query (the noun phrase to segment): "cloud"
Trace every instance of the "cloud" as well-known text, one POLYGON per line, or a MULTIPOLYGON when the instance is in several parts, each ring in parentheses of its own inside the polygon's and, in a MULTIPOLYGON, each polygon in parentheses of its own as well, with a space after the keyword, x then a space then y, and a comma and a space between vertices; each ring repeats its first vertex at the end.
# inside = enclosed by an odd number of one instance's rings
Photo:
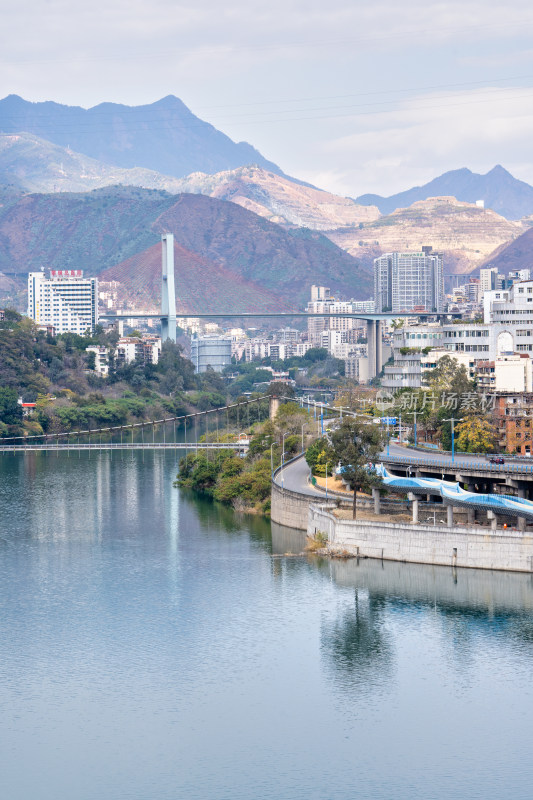
POLYGON ((25 5, 11 4, 3 8, 0 35, 0 97, 15 92, 30 100, 50 100, 88 107, 107 100, 134 105, 148 103, 168 94, 176 94, 196 113, 237 140, 249 141, 289 173, 349 196, 367 191, 393 192, 424 181, 451 167, 490 168, 496 161, 523 171, 516 176, 533 180, 525 141, 531 134, 528 114, 532 103, 513 89, 465 89, 486 84, 489 77, 504 86, 506 76, 532 72, 530 47, 533 11, 529 0, 510 0, 504 5, 481 0, 453 0, 437 3, 420 0, 362 2, 358 0, 269 0, 228 0, 223 4, 216 0, 96 0, 88 5, 73 4, 68 0, 29 0, 25 5), (419 88, 449 86, 448 92, 419 88), (509 72, 518 62, 521 72, 509 72))
POLYGON ((347 164, 346 169, 307 171, 304 177, 311 182, 318 182, 331 191, 352 196, 369 191, 390 194, 430 180, 445 171, 465 166, 475 171, 485 172, 499 162, 519 177, 533 184, 533 170, 529 158, 533 129, 533 90, 518 88, 494 88, 460 92, 453 95, 438 93, 412 98, 390 112, 354 117, 351 122, 357 132, 332 139, 322 145, 319 161, 347 164))

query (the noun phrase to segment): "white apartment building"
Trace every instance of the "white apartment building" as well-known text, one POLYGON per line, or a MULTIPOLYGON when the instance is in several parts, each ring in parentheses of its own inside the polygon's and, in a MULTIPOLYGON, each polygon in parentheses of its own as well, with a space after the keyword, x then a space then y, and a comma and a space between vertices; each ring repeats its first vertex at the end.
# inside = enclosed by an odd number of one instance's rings
POLYGON ((325 313, 331 315, 337 314, 340 316, 317 317, 308 319, 308 339, 314 346, 318 347, 322 346, 322 333, 329 330, 342 331, 352 330, 361 327, 361 320, 348 316, 354 313, 370 313, 356 310, 352 301, 312 301, 307 304, 307 312, 316 314, 325 313))
POLYGON ((345 379, 352 380, 365 385, 369 379, 369 365, 368 358, 365 356, 352 355, 345 360, 345 379))
POLYGON ((158 337, 124 337, 118 340, 115 351, 116 364, 119 366, 137 361, 146 364, 150 363, 154 364, 158 363, 159 357, 161 350, 161 339, 158 337))
POLYGON ((109 373, 109 348, 105 346, 100 346, 90 346, 86 348, 86 352, 95 354, 94 367, 95 372, 102 377, 107 377, 109 373))
POLYGON ((311 285, 311 301, 327 301, 331 300, 331 292, 330 288, 316 285, 311 285))
POLYGON ((88 332, 93 333, 98 322, 98 278, 84 278, 82 270, 51 270, 49 278, 45 277, 44 271, 28 273, 28 316, 40 325, 53 326, 58 335, 69 331, 83 336, 88 332))
MULTIPOLYGON (((465 319, 452 324, 405 325, 393 332, 394 364, 386 366, 383 386, 389 389, 422 386, 420 375, 425 369, 431 368, 424 364, 424 354, 415 352, 434 347, 465 362, 470 376, 475 377, 480 362, 496 362, 495 371, 502 376, 509 375, 509 381, 527 366, 513 358, 506 358, 511 354, 533 354, 533 279, 513 284, 508 290, 491 290, 485 293, 485 323, 468 323, 465 319)), ((516 377, 516 385, 527 383, 527 378, 516 377)), ((428 357, 432 357, 433 349, 428 357)))
POLYGON ((482 295, 486 292, 501 288, 501 283, 499 280, 497 268, 482 268, 480 271, 480 291, 482 295))
POLYGON ((443 348, 438 348, 425 352, 421 351, 405 353, 395 353, 393 364, 384 366, 384 376, 382 380, 382 387, 392 392, 405 388, 420 388, 426 386, 425 374, 436 367, 440 359, 446 356, 451 357, 461 365, 465 366, 468 375, 472 380, 476 375, 476 367, 479 362, 469 354, 461 353, 451 353, 443 348))
POLYGON ((514 283, 514 282, 527 281, 531 279, 531 270, 526 268, 526 269, 515 270, 508 273, 508 280, 514 283))
POLYGON ((533 353, 533 280, 514 283, 509 289, 500 291, 501 298, 489 298, 487 314, 484 323, 467 325, 461 323, 443 326, 443 343, 445 348, 452 351, 476 353, 484 353, 484 360, 493 360, 505 353, 533 353))
POLYGON ((498 290, 488 290, 483 293, 483 317, 484 323, 490 323, 491 319, 493 303, 496 302, 507 302, 509 298, 509 290, 500 289, 498 290))
POLYGON ((420 253, 406 253, 394 252, 385 254, 374 260, 374 287, 375 307, 378 312, 386 311, 401 312, 414 310, 442 312, 444 308, 444 291, 442 254, 432 252, 432 247, 423 247, 420 253))
POLYGON ((405 324, 393 331, 392 336, 392 347, 395 352, 401 348, 434 348, 442 346, 443 342, 443 327, 438 323, 428 323, 424 324, 405 324))

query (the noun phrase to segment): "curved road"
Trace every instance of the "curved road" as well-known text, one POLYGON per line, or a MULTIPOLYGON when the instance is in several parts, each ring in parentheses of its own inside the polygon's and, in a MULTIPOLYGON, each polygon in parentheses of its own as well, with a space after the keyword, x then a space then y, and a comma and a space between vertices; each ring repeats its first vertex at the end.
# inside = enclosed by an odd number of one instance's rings
MULTIPOLYGON (((452 463, 451 455, 438 452, 414 450, 391 442, 389 448, 389 455, 405 459, 404 463, 417 463, 412 461, 418 458, 425 463, 433 463, 439 466, 450 466, 452 471, 461 467, 484 466, 492 472, 499 473, 513 473, 516 467, 533 471, 533 458, 514 458, 502 465, 494 465, 481 455, 463 454, 456 454, 452 463)), ((315 489, 308 481, 309 468, 304 458, 300 458, 290 462, 276 474, 275 480, 278 485, 290 490, 303 494, 324 499, 326 492, 315 489)), ((388 460, 386 447, 381 455, 384 461, 388 460)), ((390 465, 394 470, 394 462, 390 461, 390 465)))
MULTIPOLYGON (((319 498, 325 500, 325 491, 317 490, 308 482, 309 471, 309 467, 303 456, 295 460, 290 462, 279 471, 275 476, 275 481, 278 486, 283 486, 283 488, 306 495, 319 498)), ((337 496, 335 492, 331 492, 331 496, 337 496)))

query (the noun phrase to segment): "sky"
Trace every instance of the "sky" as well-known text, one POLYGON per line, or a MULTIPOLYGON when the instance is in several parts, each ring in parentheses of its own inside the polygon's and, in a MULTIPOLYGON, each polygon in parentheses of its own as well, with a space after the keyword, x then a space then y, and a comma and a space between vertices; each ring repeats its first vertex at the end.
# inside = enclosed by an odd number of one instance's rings
POLYGON ((354 197, 369 191, 387 195, 427 182, 447 170, 465 167, 483 174, 499 163, 519 178, 533 184, 533 4, 528 0, 455 0, 451 2, 375 0, 371 3, 358 0, 223 0, 96 0, 85 4, 64 0, 27 0, 23 5, 0 0, 0 97, 15 93, 31 101, 48 100, 87 107, 106 101, 135 105, 153 102, 169 94, 177 95, 197 115, 238 141, 248 141, 289 174, 334 193, 354 197))

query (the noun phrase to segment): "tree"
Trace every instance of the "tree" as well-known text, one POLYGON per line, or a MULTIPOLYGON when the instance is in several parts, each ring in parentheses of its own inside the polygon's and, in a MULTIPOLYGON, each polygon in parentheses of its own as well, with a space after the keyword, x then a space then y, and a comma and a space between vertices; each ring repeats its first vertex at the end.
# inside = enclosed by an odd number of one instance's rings
POLYGON ((467 371, 464 365, 460 365, 453 357, 447 355, 440 358, 435 368, 425 373, 425 378, 429 386, 430 390, 437 392, 444 391, 458 395, 471 392, 475 390, 475 383, 469 379, 467 371))
POLYGON ((8 425, 18 425, 22 420, 23 415, 22 411, 22 407, 18 402, 17 392, 13 389, 9 388, 0 388, 0 421, 8 425))
POLYGON ((345 418, 339 427, 331 436, 332 444, 336 459, 341 467, 343 476, 351 485, 353 492, 353 519, 356 519, 356 499, 358 490, 369 490, 382 484, 382 480, 370 466, 378 458, 381 451, 382 443, 381 433, 377 425, 361 423, 352 418, 345 418))
POLYGON ((311 444, 305 453, 306 460, 313 474, 325 475, 327 463, 332 469, 337 462, 335 453, 327 438, 322 437, 311 444))
POLYGON ((491 421, 488 417, 470 416, 456 426, 455 430, 457 450, 464 452, 479 453, 485 453, 496 452, 498 445, 498 435, 496 430, 491 421))

